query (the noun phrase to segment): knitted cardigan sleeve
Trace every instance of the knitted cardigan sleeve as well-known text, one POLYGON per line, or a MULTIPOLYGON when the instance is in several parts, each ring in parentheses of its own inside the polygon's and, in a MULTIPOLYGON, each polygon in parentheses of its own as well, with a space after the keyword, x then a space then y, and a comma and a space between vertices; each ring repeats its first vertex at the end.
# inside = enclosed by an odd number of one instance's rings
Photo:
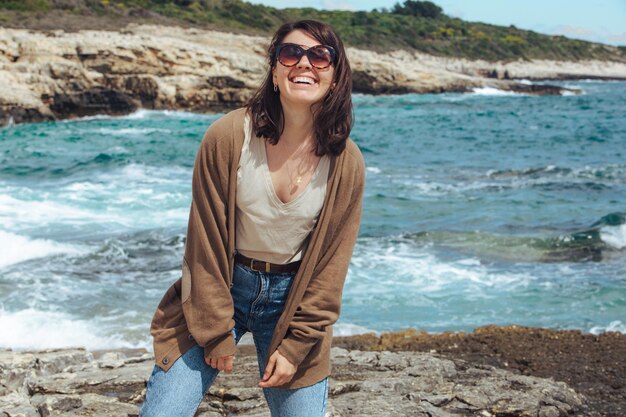
POLYGON ((229 258, 227 251, 228 232, 227 225, 228 175, 231 150, 228 145, 231 132, 226 125, 227 121, 218 120, 207 129, 200 146, 194 165, 192 183, 192 200, 186 238, 181 295, 184 316, 190 333, 198 344, 204 347, 205 358, 215 358, 235 354, 235 345, 232 330, 234 326, 234 310, 232 297, 230 293, 229 258))
POLYGON ((321 253, 302 299, 289 325, 287 333, 278 347, 278 351, 296 366, 300 364, 319 340, 324 337, 326 327, 335 323, 339 317, 343 287, 353 249, 356 243, 361 218, 365 168, 362 156, 356 147, 356 152, 349 156, 352 160, 352 172, 342 173, 340 186, 333 207, 333 219, 324 238, 327 251, 321 253))

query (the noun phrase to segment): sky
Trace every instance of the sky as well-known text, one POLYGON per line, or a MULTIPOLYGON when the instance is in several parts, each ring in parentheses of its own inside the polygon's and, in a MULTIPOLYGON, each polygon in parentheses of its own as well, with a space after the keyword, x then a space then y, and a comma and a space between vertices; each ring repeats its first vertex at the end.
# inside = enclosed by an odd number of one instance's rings
MULTIPOLYGON (((469 21, 478 21, 505 26, 514 25, 521 29, 526 29, 553 35, 558 34, 573 38, 618 45, 626 45, 626 0, 459 0, 434 0, 433 2, 440 6, 447 15, 469 21)), ((397 2, 403 3, 403 0, 291 0, 251 0, 250 3, 260 3, 278 8, 291 7, 311 7, 322 9, 370 10, 383 7, 390 8, 397 2)))

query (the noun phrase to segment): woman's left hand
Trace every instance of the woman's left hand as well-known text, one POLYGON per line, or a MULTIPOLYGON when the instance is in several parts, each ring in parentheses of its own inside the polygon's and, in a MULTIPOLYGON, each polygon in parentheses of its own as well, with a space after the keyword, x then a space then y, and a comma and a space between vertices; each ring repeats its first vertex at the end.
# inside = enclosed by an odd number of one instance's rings
POLYGON ((282 385, 290 381, 293 377, 296 371, 296 367, 277 350, 276 350, 270 357, 262 378, 258 385, 264 388, 274 387, 282 385))

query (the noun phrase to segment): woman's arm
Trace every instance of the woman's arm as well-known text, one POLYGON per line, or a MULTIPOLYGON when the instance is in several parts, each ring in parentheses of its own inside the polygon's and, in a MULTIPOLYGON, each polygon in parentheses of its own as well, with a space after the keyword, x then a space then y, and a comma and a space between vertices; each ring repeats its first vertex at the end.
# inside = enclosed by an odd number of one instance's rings
POLYGON ((333 209, 333 217, 337 216, 337 221, 331 222, 325 239, 330 239, 327 252, 322 253, 315 267, 312 277, 290 324, 288 332, 279 346, 278 351, 292 363, 298 367, 313 347, 325 334, 325 328, 337 321, 340 311, 342 292, 352 252, 356 242, 361 218, 365 170, 363 158, 359 153, 352 156, 357 158, 356 167, 349 178, 341 178, 341 185, 333 209))
POLYGON ((229 285, 230 262, 227 250, 228 237, 227 224, 227 213, 229 166, 230 151, 222 123, 218 120, 207 129, 199 149, 194 166, 192 184, 192 201, 188 225, 183 266, 183 274, 181 302, 189 331, 197 343, 205 348, 205 358, 218 358, 235 354, 235 345, 232 330, 234 326, 234 307, 229 285))

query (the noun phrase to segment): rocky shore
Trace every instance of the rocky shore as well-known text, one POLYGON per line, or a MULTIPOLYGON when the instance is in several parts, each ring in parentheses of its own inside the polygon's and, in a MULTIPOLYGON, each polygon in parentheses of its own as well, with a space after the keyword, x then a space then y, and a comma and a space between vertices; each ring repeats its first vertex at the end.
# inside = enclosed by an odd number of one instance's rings
MULTIPOLYGON (((476 366, 464 362, 445 359, 432 354, 411 352, 402 353, 350 351, 333 347, 334 376, 330 385, 329 411, 331 416, 449 416, 453 414, 467 416, 532 416, 551 417, 577 415, 590 415, 585 398, 561 382, 515 374, 488 366, 476 366)), ((3 392, 0 401, 1 415, 14 417, 73 416, 136 416, 145 396, 145 385, 153 365, 150 354, 107 352, 99 357, 80 348, 21 353, 6 351, 0 352, 3 392)), ((249 347, 238 354, 234 373, 221 375, 204 400, 197 415, 202 417, 235 416, 269 416, 261 389, 256 386, 256 357, 249 347)))
POLYGON ((588 414, 609 417, 626 417, 626 333, 608 332, 596 335, 575 330, 558 331, 520 326, 486 326, 475 329, 472 333, 447 332, 442 334, 432 334, 410 330, 377 336, 370 334, 335 339, 335 345, 348 349, 357 349, 379 351, 410 351, 433 352, 451 359, 461 359, 476 365, 494 366, 518 374, 552 379, 566 383, 577 392, 585 396, 593 413, 588 414))
MULTIPOLYGON (((198 112, 216 112, 242 105, 261 82, 266 68, 265 54, 268 38, 175 26, 138 25, 133 23, 120 30, 82 30, 73 31, 0 28, 0 125, 33 121, 54 120, 98 114, 120 115, 132 112, 139 108, 183 110, 198 112)), ((488 87, 531 94, 562 94, 565 88, 519 80, 556 80, 581 78, 626 80, 626 63, 592 61, 570 62, 536 61, 492 62, 437 57, 421 53, 398 50, 383 54, 367 50, 348 48, 354 79, 354 91, 369 94, 467 92, 479 87, 488 87)))
MULTIPOLYGON (((376 336, 372 335, 336 339, 332 350, 333 368, 329 393, 328 416, 407 416, 440 417, 462 416, 505 417, 624 416, 624 363, 611 362, 624 353, 626 335, 611 333, 599 336, 517 327, 488 327, 469 334, 457 333, 434 335, 409 331, 376 336), (522 349, 528 363, 553 350, 561 358, 553 364, 554 356, 549 354, 540 359, 547 367, 566 368, 563 363, 569 361, 583 373, 591 367, 602 373, 616 373, 609 383, 622 396, 621 400, 608 400, 599 406, 595 398, 573 388, 578 381, 563 382, 562 374, 535 376, 520 369, 522 349), (380 350, 386 343, 392 350, 401 347, 404 351, 380 350), (575 355, 576 345, 588 354, 575 355), (597 356, 598 362, 589 361, 589 355, 597 356), (511 364, 501 363, 504 358, 511 364)), ((0 415, 13 417, 74 416, 136 416, 145 396, 145 386, 153 366, 152 355, 140 350, 96 352, 70 348, 31 352, 0 351, 0 415)), ((220 375, 200 406, 197 416, 207 417, 230 416, 269 416, 261 389, 256 386, 258 371, 254 346, 239 346, 233 374, 220 375)), ((611 377, 588 382, 600 389, 611 377)))

